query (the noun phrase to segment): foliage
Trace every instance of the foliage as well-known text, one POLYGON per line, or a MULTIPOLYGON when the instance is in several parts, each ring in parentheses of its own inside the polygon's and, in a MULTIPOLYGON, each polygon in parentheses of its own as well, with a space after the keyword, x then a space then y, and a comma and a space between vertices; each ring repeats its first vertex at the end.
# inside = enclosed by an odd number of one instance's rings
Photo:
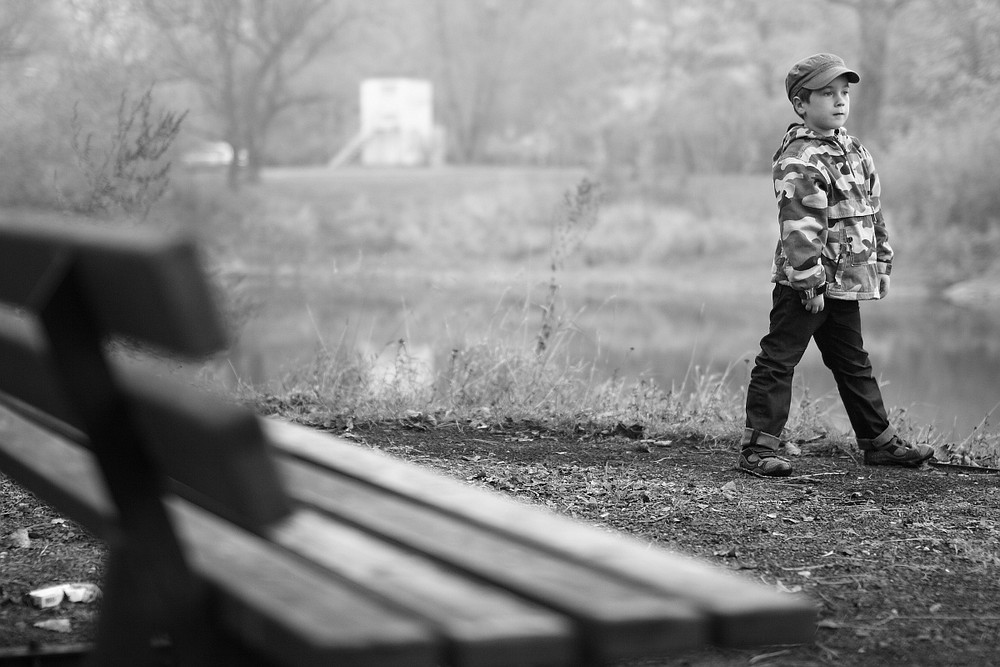
POLYGON ((1000 172, 1000 136, 994 119, 972 116, 962 124, 940 123, 919 126, 920 143, 898 145, 890 155, 886 177, 893 201, 903 219, 917 227, 937 229, 960 228, 972 233, 981 233, 996 228, 1000 221, 1000 194, 991 175, 1000 172))
POLYGON ((152 114, 152 86, 136 100, 130 102, 126 91, 121 94, 114 134, 106 139, 95 138, 93 132, 85 130, 78 112, 73 115, 73 147, 79 168, 85 177, 88 188, 83 201, 79 203, 80 210, 88 214, 118 212, 145 220, 154 204, 162 197, 168 187, 171 164, 166 157, 186 115, 163 110, 155 120, 152 114))
POLYGON ((934 283, 944 286, 982 274, 995 265, 1000 244, 1000 191, 996 186, 994 175, 1000 171, 1000 116, 980 110, 996 109, 997 91, 980 94, 976 103, 970 100, 962 123, 935 114, 911 127, 912 141, 900 140, 880 163, 885 196, 884 204, 891 215, 890 221, 907 236, 934 283))
MULTIPOLYGON (((194 108, 182 144, 197 139, 225 140, 249 151, 250 171, 275 160, 323 162, 357 131, 357 83, 366 77, 391 75, 424 77, 434 81, 437 119, 451 135, 453 157, 479 161, 592 164, 607 187, 613 185, 612 173, 653 186, 677 172, 766 171, 775 141, 792 116, 781 82, 790 63, 804 54, 827 49, 841 53, 864 74, 855 103, 855 121, 880 117, 881 132, 861 134, 883 154, 917 154, 927 141, 918 121, 933 116, 935 124, 961 126, 970 112, 983 117, 983 137, 996 137, 995 108, 980 92, 997 88, 999 6, 974 0, 891 2, 749 0, 624 2, 599 0, 582 5, 568 0, 541 3, 438 0, 416 4, 396 0, 313 0, 212 3, 146 0, 137 3, 75 2, 65 5, 18 2, 0 14, 0 48, 19 60, 4 60, 5 94, 12 95, 44 75, 54 90, 95 93, 86 105, 98 109, 110 86, 141 80, 170 81, 172 94, 194 108), (36 25, 49 25, 46 40, 36 25), (880 30, 877 40, 861 32, 880 30)), ((14 144, 18 127, 46 132, 28 117, 12 122, 0 144, 14 144)), ((975 186, 967 199, 987 197, 979 209, 993 210, 988 189, 975 186)), ((32 156, 26 148, 22 168, 37 173, 32 156)), ((38 112, 58 115, 57 104, 38 112)))

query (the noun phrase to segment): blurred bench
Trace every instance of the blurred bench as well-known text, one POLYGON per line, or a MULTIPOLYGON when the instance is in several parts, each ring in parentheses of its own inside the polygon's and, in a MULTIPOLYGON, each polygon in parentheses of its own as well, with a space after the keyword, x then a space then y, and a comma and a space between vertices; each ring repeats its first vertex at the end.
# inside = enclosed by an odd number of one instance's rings
POLYGON ((101 229, 56 229, 0 226, 0 384, 0 469, 110 545, 98 640, 88 652, 91 665, 163 664, 153 638, 169 637, 169 659, 183 665, 579 665, 674 653, 707 645, 740 646, 811 641, 817 616, 812 604, 696 561, 452 480, 405 462, 302 427, 270 420, 163 376, 141 360, 156 350, 198 359, 224 348, 227 340, 193 244, 187 240, 101 229))

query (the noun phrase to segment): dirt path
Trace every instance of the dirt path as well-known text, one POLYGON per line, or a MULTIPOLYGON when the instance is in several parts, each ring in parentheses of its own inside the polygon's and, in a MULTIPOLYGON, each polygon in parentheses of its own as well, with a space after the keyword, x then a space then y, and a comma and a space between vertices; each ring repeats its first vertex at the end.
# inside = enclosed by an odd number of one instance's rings
MULTIPOLYGON (((814 644, 741 651, 709 651, 641 664, 706 666, 753 665, 807 666, 812 665, 994 665, 1000 627, 1000 476, 926 469, 915 471, 864 467, 850 452, 815 444, 795 459, 797 477, 782 481, 756 479, 733 470, 733 444, 696 442, 682 437, 650 441, 595 434, 556 435, 528 426, 494 429, 415 422, 364 427, 349 434, 359 445, 375 447, 475 484, 491 488, 700 557, 776 587, 805 593, 819 605, 821 621, 814 644)), ((73 642, 90 638, 96 609, 90 606, 42 612, 24 605, 21 596, 33 587, 100 576, 102 552, 97 544, 78 529, 8 484, 4 484, 1 539, 20 526, 30 529, 31 547, 0 549, 0 646, 40 642, 73 642), (39 618, 70 617, 73 631, 59 635, 32 627, 39 618)))
POLYGON ((679 439, 648 442, 623 438, 564 438, 527 428, 495 433, 448 426, 427 429, 384 426, 357 432, 358 440, 461 478, 692 554, 780 588, 802 592, 818 602, 821 620, 814 645, 751 650, 701 652, 645 665, 859 665, 984 665, 996 663, 1000 626, 1000 476, 980 473, 963 474, 931 468, 916 471, 865 467, 848 452, 817 444, 795 459, 797 477, 782 481, 756 479, 733 469, 734 449, 727 443, 699 443, 679 439))

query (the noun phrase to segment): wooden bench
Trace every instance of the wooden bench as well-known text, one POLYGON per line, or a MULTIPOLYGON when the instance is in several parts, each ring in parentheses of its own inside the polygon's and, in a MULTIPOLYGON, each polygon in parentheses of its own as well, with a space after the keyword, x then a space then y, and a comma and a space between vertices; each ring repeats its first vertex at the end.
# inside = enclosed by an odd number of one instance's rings
POLYGON ((158 664, 153 638, 169 637, 170 658, 180 665, 580 665, 667 654, 713 644, 732 646, 811 642, 817 609, 806 599, 774 591, 713 566, 471 486, 335 437, 266 418, 194 389, 142 360, 163 353, 195 359, 223 350, 227 339, 192 241, 129 231, 0 225, 0 392, 0 470, 110 544, 100 628, 89 658, 95 666, 158 664))

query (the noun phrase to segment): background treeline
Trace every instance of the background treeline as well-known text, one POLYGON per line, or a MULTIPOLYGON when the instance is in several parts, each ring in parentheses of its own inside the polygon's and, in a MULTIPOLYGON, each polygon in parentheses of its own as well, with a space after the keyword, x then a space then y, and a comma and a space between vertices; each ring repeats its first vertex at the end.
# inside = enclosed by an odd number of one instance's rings
POLYGON ((244 166, 232 165, 230 185, 256 180, 263 166, 325 164, 357 131, 358 82, 369 76, 414 76, 434 81, 436 117, 446 131, 449 162, 584 165, 603 171, 607 179, 653 192, 689 173, 765 172, 779 135, 794 118, 784 97, 783 78, 792 61, 818 51, 837 51, 862 73, 849 129, 876 150, 901 215, 917 226, 959 226, 986 235, 995 226, 1000 199, 995 183, 1000 162, 1000 3, 992 0, 463 0, 7 0, 0 5, 0 169, 0 204, 67 205, 79 197, 87 171, 116 168, 99 164, 132 109, 152 89, 144 126, 134 114, 130 132, 162 130, 162 114, 187 114, 171 147, 176 153, 205 140, 225 140, 247 158, 244 166))

